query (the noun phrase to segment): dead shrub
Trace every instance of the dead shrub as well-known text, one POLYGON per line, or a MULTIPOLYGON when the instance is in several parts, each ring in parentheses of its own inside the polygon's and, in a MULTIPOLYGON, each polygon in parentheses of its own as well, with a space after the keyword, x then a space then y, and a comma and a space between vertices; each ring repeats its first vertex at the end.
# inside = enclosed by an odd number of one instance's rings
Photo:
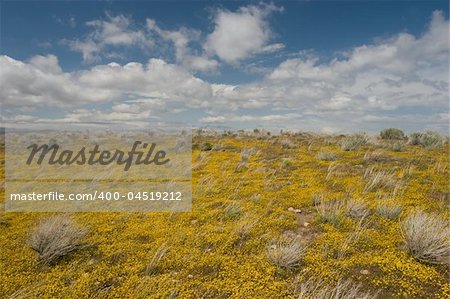
POLYGON ((42 221, 34 231, 30 234, 29 241, 29 246, 39 254, 39 259, 40 263, 48 265, 55 263, 59 259, 74 251, 90 246, 83 242, 82 242, 88 231, 86 228, 75 223, 71 218, 64 215, 59 216, 54 216, 42 221))

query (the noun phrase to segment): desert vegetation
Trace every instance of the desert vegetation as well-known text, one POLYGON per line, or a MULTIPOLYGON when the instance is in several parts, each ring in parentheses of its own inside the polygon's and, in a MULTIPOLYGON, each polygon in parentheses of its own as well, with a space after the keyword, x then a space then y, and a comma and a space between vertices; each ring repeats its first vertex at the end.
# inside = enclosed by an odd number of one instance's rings
POLYGON ((70 253, 88 246, 89 245, 83 243, 83 239, 87 233, 87 229, 74 223, 71 219, 66 216, 53 216, 39 223, 36 229, 31 232, 29 239, 29 246, 38 253, 40 262, 48 265, 53 263, 70 253))
POLYGON ((450 264, 450 222, 439 219, 436 215, 429 215, 421 211, 417 211, 406 218, 402 223, 402 231, 404 236, 407 249, 414 257, 420 260, 431 263, 435 263, 450 264))
MULTIPOLYGON (((449 257, 449 150, 448 139, 434 132, 407 134, 397 129, 388 129, 376 134, 328 135, 300 132, 270 133, 260 129, 252 131, 224 132, 209 130, 194 131, 192 156, 193 206, 192 213, 74 213, 70 215, 50 213, 0 213, 0 294, 8 298, 450 298, 449 257)), ((4 202, 4 188, 0 194, 4 202)))

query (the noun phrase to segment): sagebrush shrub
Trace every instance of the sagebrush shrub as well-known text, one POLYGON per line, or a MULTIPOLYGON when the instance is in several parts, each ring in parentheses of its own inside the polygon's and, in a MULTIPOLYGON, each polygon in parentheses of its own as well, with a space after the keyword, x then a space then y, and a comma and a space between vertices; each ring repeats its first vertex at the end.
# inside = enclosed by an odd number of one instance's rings
POLYGON ((283 236, 269 244, 266 248, 266 256, 269 261, 277 267, 282 269, 291 270, 299 266, 300 262, 304 255, 306 251, 307 247, 304 243, 303 245, 298 238, 290 238, 283 236))
POLYGON ((405 135, 403 131, 399 129, 395 128, 389 128, 385 129, 380 132, 380 136, 382 139, 393 140, 403 140, 405 137, 405 135))
POLYGON ((411 134, 409 140, 410 144, 415 145, 420 145, 424 147, 425 148, 438 148, 442 146, 444 142, 444 140, 440 134, 436 132, 430 131, 428 131, 424 133, 415 133, 411 134))

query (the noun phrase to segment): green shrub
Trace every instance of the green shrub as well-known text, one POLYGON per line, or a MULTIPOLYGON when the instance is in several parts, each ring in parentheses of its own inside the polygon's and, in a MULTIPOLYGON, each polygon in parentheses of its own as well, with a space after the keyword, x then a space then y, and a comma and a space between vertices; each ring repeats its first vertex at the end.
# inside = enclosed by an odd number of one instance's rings
POLYGON ((389 128, 385 129, 380 132, 380 136, 382 139, 393 140, 401 140, 405 139, 405 135, 403 131, 399 129, 395 128, 389 128))

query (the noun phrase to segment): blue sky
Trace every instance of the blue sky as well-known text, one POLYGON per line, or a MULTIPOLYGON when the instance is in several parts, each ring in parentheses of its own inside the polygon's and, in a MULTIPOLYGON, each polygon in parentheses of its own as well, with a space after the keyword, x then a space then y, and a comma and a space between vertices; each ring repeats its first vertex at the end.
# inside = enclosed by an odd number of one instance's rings
POLYGON ((430 129, 446 132, 448 128, 448 1, 283 1, 275 2, 207 1, 107 1, 94 3, 86 1, 10 1, 1 1, 1 11, 2 121, 6 123, 29 122, 81 122, 85 121, 116 122, 182 121, 195 126, 308 130, 328 132, 376 131, 386 126, 397 126, 409 131, 430 129))

